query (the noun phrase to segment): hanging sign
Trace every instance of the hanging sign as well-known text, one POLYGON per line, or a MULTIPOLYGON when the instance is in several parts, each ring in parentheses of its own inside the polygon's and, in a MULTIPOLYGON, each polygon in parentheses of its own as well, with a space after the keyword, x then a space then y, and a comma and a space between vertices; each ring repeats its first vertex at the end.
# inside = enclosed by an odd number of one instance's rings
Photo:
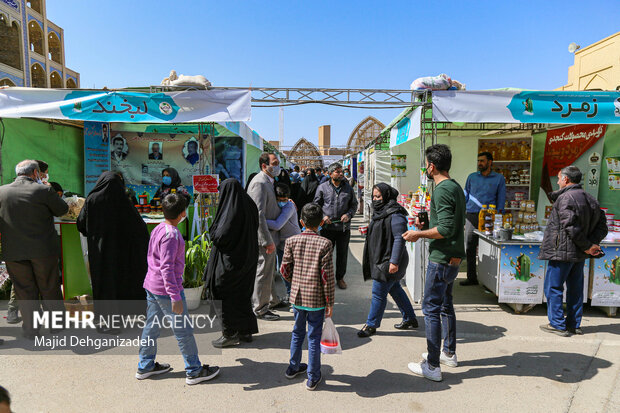
POLYGON ((432 95, 433 103, 433 120, 440 122, 460 122, 481 123, 485 122, 500 123, 540 123, 563 124, 620 124, 620 92, 610 91, 469 91, 434 91, 432 95))
POLYGON ((218 193, 219 180, 217 175, 195 175, 191 178, 193 179, 193 184, 194 192, 203 193, 218 193))

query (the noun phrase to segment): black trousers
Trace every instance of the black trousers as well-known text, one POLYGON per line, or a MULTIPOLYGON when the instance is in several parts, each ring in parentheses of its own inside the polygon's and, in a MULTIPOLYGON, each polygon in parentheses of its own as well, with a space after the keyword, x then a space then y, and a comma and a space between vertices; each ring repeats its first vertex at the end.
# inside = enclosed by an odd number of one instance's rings
POLYGON ((331 241, 334 249, 334 254, 336 257, 336 270, 335 272, 336 280, 343 280, 346 273, 348 257, 348 252, 351 233, 350 228, 349 230, 343 231, 322 230, 321 235, 331 241))
POLYGON ((39 296, 42 300, 44 309, 48 311, 64 311, 63 299, 60 287, 60 275, 58 269, 58 255, 36 259, 16 261, 7 261, 6 264, 10 279, 15 287, 16 294, 22 316, 23 322, 22 326, 24 333, 29 334, 36 333, 38 329, 35 329, 33 324, 34 312, 40 310, 39 296))
POLYGON ((467 213, 466 216, 465 234, 466 248, 467 270, 467 279, 471 281, 477 281, 477 249, 479 241, 479 237, 473 231, 478 229, 478 213, 467 213))

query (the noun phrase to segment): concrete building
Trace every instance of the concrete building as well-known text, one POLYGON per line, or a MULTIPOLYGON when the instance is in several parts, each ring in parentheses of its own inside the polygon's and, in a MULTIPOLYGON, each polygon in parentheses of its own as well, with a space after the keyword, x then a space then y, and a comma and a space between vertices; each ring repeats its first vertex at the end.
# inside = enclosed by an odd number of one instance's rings
POLYGON ((576 50, 573 65, 568 68, 568 81, 566 85, 558 89, 566 91, 579 90, 620 90, 620 31, 614 34, 586 47, 576 50))
POLYGON ((48 88, 78 88, 80 84, 80 74, 67 68, 65 64, 64 33, 63 29, 47 19, 45 4, 47 0, 0 0, 0 86, 16 86, 48 88))

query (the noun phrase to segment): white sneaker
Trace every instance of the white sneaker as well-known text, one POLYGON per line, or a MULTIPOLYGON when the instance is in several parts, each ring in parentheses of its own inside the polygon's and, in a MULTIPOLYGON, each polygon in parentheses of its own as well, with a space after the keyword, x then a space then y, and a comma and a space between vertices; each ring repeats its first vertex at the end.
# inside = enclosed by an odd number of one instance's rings
POLYGON ((427 361, 424 361, 417 363, 412 362, 408 364, 409 370, 414 374, 418 376, 424 377, 430 380, 438 382, 442 380, 442 376, 440 367, 433 368, 428 365, 427 361))
MULTIPOLYGON (((440 363, 450 367, 457 367, 458 365, 456 353, 451 357, 449 357, 442 351, 440 355, 440 363)), ((422 356, 424 360, 428 360, 428 353, 423 353, 422 356)))

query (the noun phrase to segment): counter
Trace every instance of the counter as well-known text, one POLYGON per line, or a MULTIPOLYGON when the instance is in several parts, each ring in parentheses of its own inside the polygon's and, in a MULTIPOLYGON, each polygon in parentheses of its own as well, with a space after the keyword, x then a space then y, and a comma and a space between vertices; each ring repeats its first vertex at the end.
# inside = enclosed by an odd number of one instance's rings
MULTIPOLYGON (((544 281, 547 265, 547 261, 537 259, 541 242, 533 240, 521 240, 501 241, 475 230, 479 238, 478 257, 477 261, 478 269, 478 280, 498 297, 498 302, 510 304, 518 312, 527 311, 537 304, 545 302, 544 291, 544 281)), ((584 270, 584 303, 591 297, 593 306, 609 307, 608 314, 615 314, 615 308, 620 306, 620 240, 610 239, 600 244, 606 255, 601 258, 588 260, 584 270)))

